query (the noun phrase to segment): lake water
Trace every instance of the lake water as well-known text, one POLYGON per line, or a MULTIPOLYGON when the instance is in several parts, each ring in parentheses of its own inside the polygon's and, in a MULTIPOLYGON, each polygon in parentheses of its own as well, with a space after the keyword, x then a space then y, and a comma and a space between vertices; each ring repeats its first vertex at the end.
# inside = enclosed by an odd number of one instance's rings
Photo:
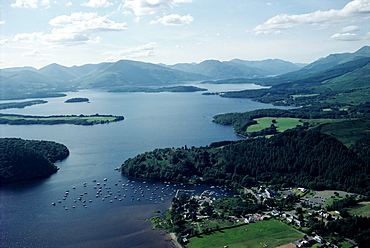
MULTIPOLYGON (((1 236, 0 247, 160 247, 171 247, 168 236, 162 231, 152 231, 150 223, 146 219, 154 215, 152 211, 157 210, 162 212, 169 207, 172 198, 178 189, 195 189, 200 192, 210 186, 187 186, 157 182, 131 181, 113 169, 120 166, 127 158, 156 148, 189 146, 204 146, 216 141, 241 139, 233 133, 232 127, 219 125, 212 122, 212 117, 218 113, 243 112, 261 108, 271 108, 271 105, 258 103, 247 99, 222 98, 218 96, 203 96, 202 92, 186 93, 111 93, 95 91, 67 92, 68 97, 46 99, 48 103, 20 109, 11 109, 0 111, 4 113, 35 115, 108 114, 125 116, 125 121, 101 125, 89 126, 61 125, 30 125, 22 126, 0 125, 0 137, 18 137, 26 139, 49 140, 64 144, 70 149, 70 157, 56 164, 61 170, 48 178, 37 181, 0 187, 0 209, 1 219, 0 230, 1 236), (64 103, 65 100, 73 97, 88 97, 91 103, 64 103)), ((210 91, 220 91, 259 88, 254 85, 200 85, 210 91)))

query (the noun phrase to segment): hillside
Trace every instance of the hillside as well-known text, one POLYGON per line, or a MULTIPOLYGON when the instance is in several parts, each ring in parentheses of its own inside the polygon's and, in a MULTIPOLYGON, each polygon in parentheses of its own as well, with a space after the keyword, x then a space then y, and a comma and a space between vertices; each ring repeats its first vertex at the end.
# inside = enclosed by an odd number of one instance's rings
POLYGON ((245 78, 259 78, 274 75, 284 74, 285 73, 295 71, 300 69, 300 67, 290 62, 276 59, 265 60, 259 61, 249 61, 237 59, 234 59, 229 61, 207 60, 200 63, 181 63, 169 66, 167 67, 180 70, 187 72, 200 74, 206 76, 211 79, 218 79, 245 78))
POLYGON ((15 138, 0 138, 0 184, 36 179, 49 176, 58 170, 54 163, 59 160, 65 159, 69 155, 69 151, 64 145, 49 141, 42 141, 26 140, 15 138))
MULTIPOLYGON (((278 105, 297 106, 308 106, 314 104, 325 104, 329 107, 334 105, 339 106, 345 106, 351 104, 357 104, 367 102, 370 91, 370 56, 360 58, 339 64, 324 70, 307 73, 307 71, 302 69, 293 75, 289 73, 275 78, 261 79, 259 81, 273 86, 269 89, 249 90, 234 92, 228 92, 221 95, 225 97, 251 98, 257 101, 278 105)), ((246 82, 246 79, 241 82, 246 82)))
POLYGON ((147 152, 125 161, 121 168, 124 175, 138 178, 169 181, 187 182, 194 179, 196 183, 204 182, 208 184, 225 185, 236 189, 242 186, 247 187, 255 185, 262 181, 271 184, 286 187, 297 186, 318 189, 341 189, 356 192, 368 193, 370 182, 368 177, 370 166, 363 161, 336 139, 323 133, 310 131, 290 131, 268 138, 264 138, 227 143, 212 144, 208 147, 172 149, 168 148, 155 150, 151 152, 147 152))
MULTIPOLYGON (((353 53, 334 54, 318 60, 302 68, 290 62, 274 59, 259 61, 249 61, 237 59, 222 62, 217 60, 208 60, 198 63, 167 65, 162 65, 129 60, 122 60, 115 62, 83 65, 68 67, 53 63, 38 70, 31 67, 6 68, 0 70, 0 81, 2 89, 1 99, 20 99, 25 98, 58 96, 58 92, 82 89, 97 88, 111 90, 118 87, 172 86, 197 81, 206 81, 210 83, 252 83, 260 85, 277 86, 281 89, 303 88, 302 93, 296 94, 309 94, 304 92, 314 92, 309 86, 318 86, 326 92, 327 88, 333 91, 337 88, 343 89, 343 85, 347 89, 352 90, 359 87, 367 87, 369 64, 364 64, 370 56, 370 47, 366 46, 353 53), (219 79, 223 81, 210 81, 219 79), (274 77, 266 76, 279 75, 274 77)), ((237 97, 229 94, 230 97, 237 97)))

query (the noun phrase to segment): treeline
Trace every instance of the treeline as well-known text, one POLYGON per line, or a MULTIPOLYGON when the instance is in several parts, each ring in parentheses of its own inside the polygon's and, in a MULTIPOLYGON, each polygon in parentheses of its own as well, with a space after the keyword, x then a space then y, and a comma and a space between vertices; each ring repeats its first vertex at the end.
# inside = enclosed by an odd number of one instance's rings
POLYGON ((334 138, 323 133, 312 131, 301 131, 295 130, 282 133, 269 138, 261 138, 239 141, 220 147, 210 147, 190 148, 184 147, 180 149, 169 148, 159 149, 141 154, 125 161, 121 168, 124 175, 133 177, 169 181, 204 183, 229 186, 236 189, 242 186, 253 186, 262 181, 281 187, 297 186, 315 189, 338 189, 366 194, 370 193, 370 164, 366 163, 356 154, 334 138))
POLYGON ((33 100, 31 101, 17 102, 1 103, 0 105, 0 109, 20 108, 25 108, 25 107, 34 105, 39 104, 43 104, 48 102, 44 100, 33 100))
POLYGON ((7 183, 40 178, 48 176, 56 172, 57 168, 54 164, 56 161, 64 159, 69 156, 69 150, 65 145, 50 141, 25 140, 17 138, 0 138, 0 183, 7 183))
MULTIPOLYGON (((247 136, 248 134, 246 131, 248 127, 257 123, 254 119, 258 118, 267 117, 281 117, 300 118, 304 122, 305 119, 340 119, 361 118, 370 117, 370 101, 365 103, 349 107, 346 109, 340 109, 339 106, 334 107, 327 104, 323 104, 309 107, 305 107, 287 110, 281 109, 260 109, 248 112, 242 113, 233 113, 221 114, 214 116, 214 122, 219 124, 226 125, 232 125, 236 133, 247 136), (323 110, 329 108, 329 111, 325 111, 323 110)), ((308 124, 304 124, 303 128, 307 127, 308 124)))

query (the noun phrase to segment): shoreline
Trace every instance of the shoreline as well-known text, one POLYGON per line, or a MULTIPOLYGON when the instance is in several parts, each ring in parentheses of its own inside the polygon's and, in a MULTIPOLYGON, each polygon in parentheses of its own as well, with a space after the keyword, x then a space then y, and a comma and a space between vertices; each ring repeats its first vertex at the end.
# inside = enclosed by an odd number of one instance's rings
POLYGON ((178 248, 183 248, 183 247, 180 243, 179 244, 175 235, 175 233, 169 233, 169 237, 170 236, 173 247, 178 248))

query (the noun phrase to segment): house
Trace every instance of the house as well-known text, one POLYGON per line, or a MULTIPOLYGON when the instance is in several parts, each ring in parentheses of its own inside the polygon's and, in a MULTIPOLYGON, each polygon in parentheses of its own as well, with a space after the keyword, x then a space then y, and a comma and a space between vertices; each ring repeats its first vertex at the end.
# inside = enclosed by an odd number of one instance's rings
POLYGON ((317 235, 312 239, 319 243, 323 243, 324 241, 324 239, 318 235, 317 235))
POLYGON ((296 188, 303 193, 305 193, 307 190, 308 189, 302 188, 296 188))
POLYGON ((270 189, 266 189, 265 192, 266 193, 268 198, 273 198, 277 196, 279 196, 279 194, 274 190, 270 189))

